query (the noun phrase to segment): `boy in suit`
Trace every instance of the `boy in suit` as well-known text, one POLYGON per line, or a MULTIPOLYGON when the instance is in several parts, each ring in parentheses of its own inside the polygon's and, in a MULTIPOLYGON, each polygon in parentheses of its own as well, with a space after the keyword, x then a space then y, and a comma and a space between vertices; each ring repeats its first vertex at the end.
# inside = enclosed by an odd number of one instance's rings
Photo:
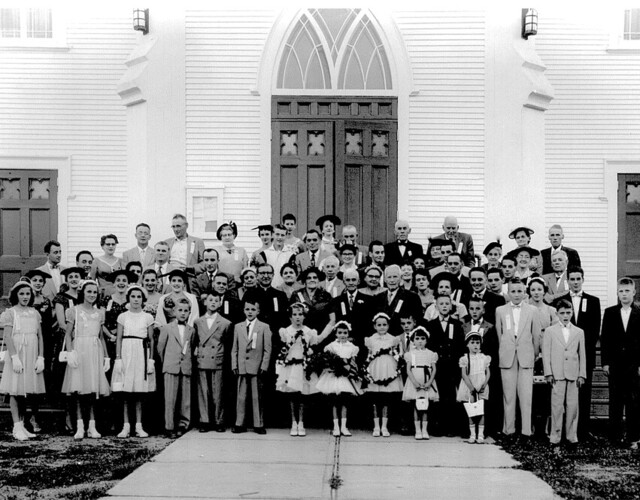
POLYGON ((158 352, 163 365, 165 404, 165 428, 170 437, 180 436, 188 430, 191 418, 191 388, 192 358, 195 330, 187 324, 191 309, 191 304, 185 300, 177 303, 175 307, 175 320, 162 327, 158 341, 158 352), (180 418, 176 433, 174 418, 177 410, 180 418), (176 405, 179 393, 181 397, 179 405, 176 405))
POLYGON ((518 401, 521 415, 521 432, 523 436, 531 436, 531 426, 534 362, 540 350, 541 326, 535 307, 523 302, 526 295, 525 286, 519 278, 513 278, 508 285, 508 290, 510 299, 509 303, 496 309, 496 329, 499 341, 499 363, 502 381, 504 410, 503 433, 507 435, 515 433, 516 397, 518 401))
POLYGON ((437 295, 435 304, 438 311, 438 317, 426 323, 426 327, 430 335, 428 341, 427 347, 438 354, 436 377, 436 382, 439 394, 438 415, 437 422, 440 433, 450 436, 457 435, 460 428, 461 416, 456 400, 456 393, 461 377, 461 372, 459 366, 459 360, 465 351, 464 336, 461 322, 451 317, 451 313, 453 305, 450 295, 437 295))
POLYGON ((558 301, 557 312, 560 322, 548 327, 545 331, 542 344, 542 351, 545 377, 547 382, 552 385, 551 396, 551 423, 550 444, 557 445, 561 442, 563 417, 566 411, 566 420, 565 427, 566 439, 571 443, 578 443, 577 431, 578 427, 579 389, 586 379, 586 357, 584 333, 581 329, 571 324, 573 309, 571 302, 567 300, 558 301))
POLYGON ((632 449, 638 449, 640 434, 639 414, 637 396, 639 388, 638 383, 640 375, 640 310, 633 304, 636 291, 633 279, 625 277, 618 280, 617 294, 619 303, 605 309, 603 319, 601 341, 601 360, 603 372, 609 378, 609 419, 611 438, 617 440, 623 440, 623 410, 626 415, 627 437, 631 443, 632 449))
POLYGON ((210 400, 213 404, 215 421, 214 429, 218 432, 224 432, 224 407, 222 401, 223 374, 225 347, 229 342, 229 338, 232 333, 230 322, 218 313, 223 301, 222 295, 216 292, 212 292, 205 296, 204 303, 207 312, 195 321, 196 341, 195 341, 197 352, 196 356, 198 371, 198 400, 200 420, 200 432, 206 432, 211 429, 209 416, 210 400))
POLYGON ((247 293, 243 298, 243 307, 246 320, 235 325, 231 359, 232 371, 237 377, 236 423, 232 430, 233 433, 245 432, 245 414, 247 403, 247 391, 250 387, 250 404, 253 415, 253 429, 256 434, 266 434, 263 422, 263 410, 261 398, 261 385, 260 377, 268 371, 271 354, 271 332, 268 325, 256 319, 260 311, 259 299, 256 295, 247 293))

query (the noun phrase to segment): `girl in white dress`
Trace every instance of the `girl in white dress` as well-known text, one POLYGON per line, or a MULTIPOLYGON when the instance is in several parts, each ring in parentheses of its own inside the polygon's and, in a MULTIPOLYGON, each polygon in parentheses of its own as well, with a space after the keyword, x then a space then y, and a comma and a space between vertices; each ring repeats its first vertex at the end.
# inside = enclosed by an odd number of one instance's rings
POLYGON ((424 327, 419 326, 411 331, 413 348, 404 354, 407 379, 404 387, 403 396, 403 401, 414 401, 414 412, 415 440, 430 439, 427 430, 427 410, 429 401, 435 401, 439 400, 435 383, 436 365, 438 358, 437 354, 426 347, 429 334, 424 327))
MULTIPOLYGON (((457 400, 461 402, 476 402, 478 399, 487 400, 489 396, 489 389, 490 367, 491 357, 480 352, 482 340, 481 335, 477 332, 468 332, 465 338, 468 347, 469 353, 461 357, 459 361, 459 365, 461 369, 462 380, 458 389, 457 396, 457 400)), ((469 443, 480 443, 484 442, 484 415, 469 418, 470 434, 469 443)))
POLYGON ((276 390, 285 393, 289 396, 292 422, 290 436, 305 436, 306 432, 303 421, 304 413, 304 403, 301 397, 318 392, 317 385, 317 375, 313 373, 307 376, 306 367, 312 353, 312 346, 321 343, 332 331, 333 323, 329 323, 320 336, 316 331, 307 327, 303 323, 308 310, 307 306, 302 303, 294 303, 289 308, 291 325, 279 331, 280 339, 284 343, 276 361, 276 373, 278 377, 276 383, 276 390))
POLYGON ((34 299, 34 291, 30 283, 26 281, 19 281, 10 290, 9 299, 12 306, 2 314, 2 323, 4 327, 3 346, 0 346, 0 351, 4 351, 4 367, 0 384, 0 394, 8 394, 10 398, 10 407, 13 424, 13 437, 18 440, 23 441, 36 435, 27 431, 24 426, 24 415, 27 396, 45 393, 45 386, 43 374, 44 369, 43 344, 40 315, 32 306, 34 299))
POLYGON ((85 435, 84 421, 82 411, 82 400, 86 400, 89 408, 89 422, 87 432, 89 438, 101 438, 96 428, 94 405, 97 399, 109 395, 109 385, 105 373, 110 367, 110 360, 107 354, 106 345, 103 333, 105 318, 104 310, 96 308, 99 286, 97 281, 89 280, 80 283, 78 294, 79 305, 69 308, 66 313, 66 322, 67 326, 65 342, 68 350, 73 353, 68 359, 61 391, 69 396, 74 395, 76 399, 76 407, 77 429, 74 439, 79 440, 83 439, 85 435))
POLYGON ((154 318, 148 313, 143 311, 146 294, 145 290, 138 285, 131 285, 127 292, 127 299, 129 310, 121 314, 118 318, 116 353, 112 383, 113 392, 124 392, 124 423, 122 431, 117 436, 121 438, 126 438, 130 435, 129 406, 130 401, 135 405, 135 436, 145 438, 149 436, 142 428, 142 395, 156 390, 155 369, 153 355, 154 350, 153 341, 153 330, 154 318))
POLYGON ((337 338, 325 347, 324 351, 342 359, 341 363, 332 363, 322 373, 317 384, 317 389, 324 394, 335 396, 332 407, 334 425, 333 436, 352 436, 347 427, 347 402, 350 397, 361 395, 360 381, 353 375, 357 370, 356 360, 359 350, 349 339, 352 328, 347 321, 338 321, 333 328, 337 338))
POLYGON ((403 335, 394 336, 388 333, 391 318, 386 313, 378 313, 373 318, 373 322, 376 333, 369 337, 365 338, 365 345, 369 352, 367 359, 367 377, 369 381, 366 391, 372 393, 374 426, 373 437, 386 436, 390 436, 387 426, 389 400, 392 393, 402 393, 403 385, 398 368, 399 350, 399 345, 402 341, 403 335))

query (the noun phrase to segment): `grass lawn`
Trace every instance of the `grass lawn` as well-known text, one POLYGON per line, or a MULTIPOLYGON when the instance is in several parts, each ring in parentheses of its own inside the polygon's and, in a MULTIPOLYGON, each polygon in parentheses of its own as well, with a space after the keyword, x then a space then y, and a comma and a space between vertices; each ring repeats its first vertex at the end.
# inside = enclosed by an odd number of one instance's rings
POLYGON ((536 438, 523 443, 521 439, 513 438, 502 438, 496 443, 521 463, 521 468, 532 472, 553 487, 554 491, 564 498, 573 500, 582 499, 640 499, 640 452, 631 450, 626 446, 613 444, 604 437, 604 433, 598 433, 588 440, 580 443, 576 448, 572 449, 564 445, 558 451, 554 451, 546 439, 536 438))
MULTIPOLYGON (((98 439, 85 439, 79 442, 67 435, 61 435, 54 427, 44 428, 45 433, 41 437, 25 442, 18 442, 13 439, 10 432, 12 427, 9 415, 4 411, 0 416, 0 493, 0 499, 94 499, 102 496, 121 479, 165 448, 172 440, 162 437, 119 439, 111 436, 98 439)), ((44 426, 49 418, 42 419, 44 426)), ((55 427, 60 427, 58 422, 55 427)))

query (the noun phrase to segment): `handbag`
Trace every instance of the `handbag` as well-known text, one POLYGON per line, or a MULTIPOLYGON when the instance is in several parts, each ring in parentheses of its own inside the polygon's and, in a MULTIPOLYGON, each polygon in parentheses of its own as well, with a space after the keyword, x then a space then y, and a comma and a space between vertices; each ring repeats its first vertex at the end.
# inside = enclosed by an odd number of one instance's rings
POLYGON ((415 402, 416 410, 421 411, 427 411, 429 407, 429 399, 424 397, 419 397, 421 398, 416 398, 415 402))
MULTIPOLYGON (((59 354, 58 358, 61 363, 65 363, 69 361, 70 352, 65 350, 66 344, 66 332, 65 334, 62 347, 62 348, 59 354)), ((77 310, 76 308, 75 312, 74 333, 77 334, 77 310)))
POLYGON ((466 412, 469 418, 477 417, 484 415, 484 400, 480 399, 474 402, 467 402, 463 403, 466 412))

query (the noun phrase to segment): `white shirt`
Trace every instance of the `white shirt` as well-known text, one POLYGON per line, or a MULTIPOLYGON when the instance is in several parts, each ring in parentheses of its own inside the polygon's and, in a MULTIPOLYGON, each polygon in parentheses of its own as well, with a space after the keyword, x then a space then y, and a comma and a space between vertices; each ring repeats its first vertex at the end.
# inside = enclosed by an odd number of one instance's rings
POLYGON ((570 332, 569 328, 564 326, 562 326, 562 331, 564 338, 565 344, 568 343, 570 332))
POLYGON ((182 240, 178 240, 176 239, 171 249, 170 256, 170 263, 176 267, 181 268, 186 267, 187 263, 187 239, 186 237, 182 240))
POLYGON ((48 260, 45 264, 47 265, 49 274, 51 274, 53 283, 54 283, 56 293, 58 293, 62 280, 60 272, 60 268, 59 263, 54 270, 51 266, 51 264, 48 260))
POLYGON ((294 254, 293 252, 286 250, 277 250, 272 246, 264 252, 268 264, 270 264, 274 269, 274 274, 271 286, 277 287, 284 283, 283 279, 280 275, 280 271, 283 265, 288 262, 294 254))
POLYGON ((631 307, 630 306, 625 308, 624 305, 621 309, 621 315, 624 328, 625 332, 626 332, 630 316, 631 311, 631 307))
POLYGON ((513 316, 514 320, 514 332, 516 336, 519 329, 519 325, 521 309, 522 305, 521 304, 517 305, 512 304, 511 302, 513 316))
POLYGON ((137 247, 139 252, 140 263, 141 262, 144 266, 144 260, 147 250, 148 252, 148 247, 146 248, 137 247))
POLYGON ((209 315, 207 312, 206 317, 207 327, 210 328, 211 328, 216 319, 217 319, 218 313, 213 313, 215 314, 209 315))
POLYGON ((393 291, 388 291, 387 296, 388 305, 389 304, 391 304, 395 298, 395 297, 397 293, 398 289, 397 289, 393 291))
POLYGON ((571 294, 571 298, 573 306, 574 314, 576 321, 577 321, 580 308, 581 298, 582 296, 582 292, 575 294, 572 292, 571 294))
POLYGON ((185 330, 185 325, 179 325, 181 324, 177 325, 181 343, 184 344, 185 330))

